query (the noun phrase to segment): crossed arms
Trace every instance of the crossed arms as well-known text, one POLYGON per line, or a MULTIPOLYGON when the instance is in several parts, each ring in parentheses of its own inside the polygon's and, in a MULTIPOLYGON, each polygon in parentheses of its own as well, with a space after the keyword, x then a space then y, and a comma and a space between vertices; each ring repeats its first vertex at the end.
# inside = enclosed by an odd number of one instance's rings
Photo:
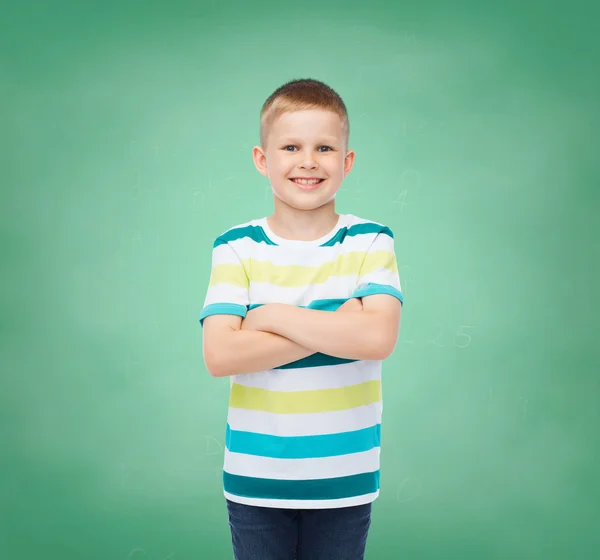
POLYGON ((316 310, 278 303, 266 304, 248 311, 245 318, 233 315, 213 315, 205 318, 203 333, 203 351, 205 364, 210 374, 216 378, 268 370, 306 357, 318 352, 341 358, 361 360, 384 360, 394 351, 398 337, 401 312, 400 300, 388 294, 377 294, 358 299, 350 299, 335 312, 316 310))

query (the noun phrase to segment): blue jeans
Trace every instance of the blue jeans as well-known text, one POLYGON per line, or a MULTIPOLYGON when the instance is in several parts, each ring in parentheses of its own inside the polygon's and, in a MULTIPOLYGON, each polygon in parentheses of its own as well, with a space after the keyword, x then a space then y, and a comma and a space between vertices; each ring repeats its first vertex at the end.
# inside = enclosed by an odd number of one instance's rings
POLYGON ((371 503, 363 505, 328 509, 283 509, 254 506, 236 503, 226 499, 235 560, 363 560, 368 532, 371 520, 371 503))

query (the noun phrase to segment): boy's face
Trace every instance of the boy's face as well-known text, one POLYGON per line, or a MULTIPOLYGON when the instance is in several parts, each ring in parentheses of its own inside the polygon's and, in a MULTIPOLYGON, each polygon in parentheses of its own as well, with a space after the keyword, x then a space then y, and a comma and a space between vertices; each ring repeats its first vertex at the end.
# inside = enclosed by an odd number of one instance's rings
POLYGON ((336 194, 344 178, 352 168, 354 160, 354 151, 345 152, 345 138, 340 117, 334 112, 318 109, 284 113, 272 124, 267 140, 266 152, 259 146, 254 147, 253 154, 254 162, 260 173, 269 178, 275 199, 275 205, 281 204, 301 210, 309 210, 319 208, 334 200, 336 194), (318 178, 324 180, 317 185, 301 185, 292 181, 296 178, 318 178))

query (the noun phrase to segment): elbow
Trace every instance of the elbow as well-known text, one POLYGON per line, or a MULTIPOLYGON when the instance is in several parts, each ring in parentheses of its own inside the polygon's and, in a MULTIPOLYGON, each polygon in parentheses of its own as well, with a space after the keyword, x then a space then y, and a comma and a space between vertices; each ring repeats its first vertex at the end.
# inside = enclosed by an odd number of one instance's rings
POLYGON ((207 363, 206 368, 209 374, 214 378, 218 378, 227 377, 229 374, 223 369, 218 367, 213 364, 209 365, 207 363))
POLYGON ((204 358, 205 366, 208 372, 211 376, 215 378, 220 378, 229 375, 226 373, 225 364, 220 360, 215 355, 210 352, 206 352, 204 358))
POLYGON ((397 340, 389 336, 379 334, 374 339, 370 346, 370 360, 385 360, 392 354, 395 349, 397 340))
POLYGON ((369 344, 364 350, 362 359, 372 361, 384 360, 387 356, 386 350, 383 345, 381 340, 376 340, 369 344))
POLYGON ((385 348, 381 344, 377 344, 370 352, 367 358, 368 360, 381 361, 386 359, 391 353, 385 348))
POLYGON ((380 345, 378 357, 376 359, 380 360, 384 360, 388 358, 393 352, 395 349, 396 344, 394 343, 395 344, 380 345))
POLYGON ((231 375, 230 371, 226 368, 226 365, 221 363, 217 364, 212 363, 210 367, 207 366, 207 369, 210 375, 215 378, 220 378, 227 377, 231 375))
POLYGON ((224 377, 223 376, 220 371, 216 369, 213 365, 210 365, 206 364, 206 368, 211 377, 216 378, 224 377))
POLYGON ((227 366, 224 359, 227 354, 222 351, 222 346, 219 342, 219 339, 214 336, 210 338, 205 333, 203 337, 202 346, 202 352, 205 368, 211 377, 218 378, 226 376, 225 370, 227 366))
POLYGON ((212 360, 207 360, 209 359, 205 358, 204 363, 205 363, 205 367, 207 371, 211 377, 220 377, 219 372, 216 366, 212 360))

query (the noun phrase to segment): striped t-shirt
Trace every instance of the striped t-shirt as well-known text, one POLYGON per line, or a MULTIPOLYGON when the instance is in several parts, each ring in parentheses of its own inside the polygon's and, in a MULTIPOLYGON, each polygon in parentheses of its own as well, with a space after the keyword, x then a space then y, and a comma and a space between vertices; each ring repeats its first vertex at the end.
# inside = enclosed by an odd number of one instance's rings
MULTIPOLYGON (((372 502, 379 494, 381 418, 382 414, 381 361, 347 359, 317 353, 267 371, 232 376, 225 440, 223 474, 224 494, 230 501, 259 506, 285 508, 326 508, 352 506, 372 502)), ((249 309, 268 303, 280 303, 333 312, 351 297, 360 298, 375 294, 389 294, 403 302, 394 247, 393 233, 387 226, 349 214, 341 214, 335 228, 322 238, 312 241, 288 240, 273 234, 265 217, 232 227, 216 238, 213 247, 211 276, 200 320, 215 314, 230 314, 244 317, 249 309)))

